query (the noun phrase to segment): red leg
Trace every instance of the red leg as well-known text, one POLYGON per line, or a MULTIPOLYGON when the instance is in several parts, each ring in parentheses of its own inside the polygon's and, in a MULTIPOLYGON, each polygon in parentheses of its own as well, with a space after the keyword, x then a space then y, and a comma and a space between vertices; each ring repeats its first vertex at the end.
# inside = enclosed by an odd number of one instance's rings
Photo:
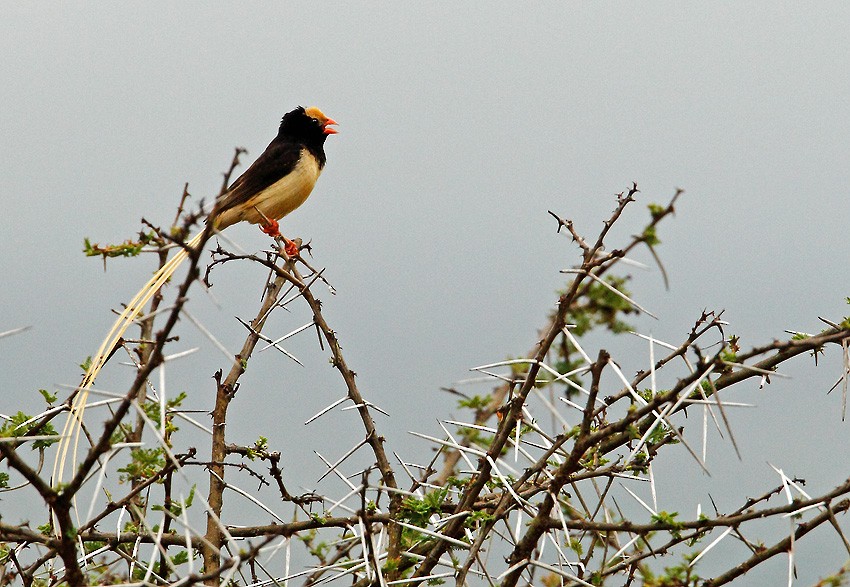
POLYGON ((285 237, 282 237, 284 241, 284 250, 289 257, 293 257, 299 255, 299 249, 298 244, 290 240, 285 237))
POLYGON ((260 225, 260 228, 262 232, 274 238, 282 238, 284 242, 284 249, 287 255, 291 257, 293 256, 297 256, 299 252, 298 244, 288 239, 281 234, 279 230, 279 224, 276 220, 268 219, 268 221, 260 225))
POLYGON ((281 236, 279 229, 279 223, 275 220, 269 219, 267 223, 260 224, 261 231, 270 236, 274 238, 281 236))

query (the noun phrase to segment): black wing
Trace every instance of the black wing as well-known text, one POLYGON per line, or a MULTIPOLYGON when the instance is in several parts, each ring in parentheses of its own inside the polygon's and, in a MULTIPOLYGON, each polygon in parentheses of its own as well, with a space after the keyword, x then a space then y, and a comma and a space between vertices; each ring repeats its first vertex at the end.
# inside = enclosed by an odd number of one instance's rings
POLYGON ((301 155, 302 145, 297 143, 280 141, 271 142, 266 149, 254 163, 239 177, 233 182, 227 192, 223 194, 218 209, 219 213, 237 206, 248 201, 252 197, 267 188, 292 171, 295 167, 301 155))

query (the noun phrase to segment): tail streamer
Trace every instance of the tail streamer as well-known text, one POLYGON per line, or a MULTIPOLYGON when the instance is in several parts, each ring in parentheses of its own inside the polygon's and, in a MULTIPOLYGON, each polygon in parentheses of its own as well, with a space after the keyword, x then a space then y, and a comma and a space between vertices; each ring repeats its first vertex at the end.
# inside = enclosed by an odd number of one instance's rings
POLYGON ((100 346, 81 383, 64 426, 56 455, 53 470, 53 487, 60 485, 64 480, 66 464, 76 462, 79 442, 84 414, 90 389, 113 350, 129 327, 141 313, 150 299, 175 272, 188 257, 191 250, 197 246, 203 238, 205 231, 201 231, 189 241, 167 262, 160 268, 127 305, 116 321, 100 346))

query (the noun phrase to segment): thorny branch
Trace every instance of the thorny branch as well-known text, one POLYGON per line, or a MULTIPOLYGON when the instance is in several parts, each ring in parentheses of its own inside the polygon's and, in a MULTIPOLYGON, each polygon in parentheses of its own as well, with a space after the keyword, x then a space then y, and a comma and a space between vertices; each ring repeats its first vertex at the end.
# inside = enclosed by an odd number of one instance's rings
MULTIPOLYGON (((619 333, 619 315, 643 311, 612 271, 642 245, 658 263, 656 228, 673 211, 681 190, 664 206, 650 206, 651 221, 620 248, 606 248, 613 228, 639 194, 636 185, 616 197, 616 206, 595 238, 587 238, 569 221, 549 212, 580 250, 580 258, 533 348, 522 358, 493 364, 511 370, 506 376, 488 366, 477 370, 501 382, 483 399, 458 393, 475 413, 469 421, 443 421, 444 438, 423 435, 437 450, 421 466, 395 455, 400 469, 391 465, 369 401, 364 398, 312 286, 328 280, 299 255, 290 259, 279 245, 266 254, 235 254, 218 246, 203 278, 222 263, 260 264, 268 274, 263 300, 238 354, 226 370, 216 373, 209 458, 197 459, 195 448, 173 454, 177 418, 204 429, 179 407, 179 399, 161 397, 151 375, 165 363, 164 347, 176 338, 175 330, 198 276, 202 247, 192 251, 190 269, 171 306, 163 309, 163 291, 156 295, 137 342, 123 341, 136 356, 136 376, 126 392, 111 399, 109 419, 92 430, 92 445, 68 484, 54 489, 20 449, 45 433, 58 408, 32 419, 11 442, 0 442, 0 456, 24 482, 21 486, 53 509, 60 533, 0 521, 0 585, 19 577, 25 585, 141 582, 218 585, 234 580, 253 585, 284 584, 301 577, 307 585, 334 581, 363 586, 402 581, 408 586, 446 579, 457 584, 497 584, 630 585, 657 567, 659 557, 691 553, 686 579, 696 586, 691 567, 729 533, 750 546, 750 555, 701 585, 723 585, 778 554, 791 553, 793 542, 826 523, 849 545, 837 516, 850 509, 850 479, 815 497, 804 493, 802 481, 781 474, 781 484, 730 513, 679 520, 646 504, 651 520, 625 517, 615 499, 625 491, 637 495, 616 480, 645 481, 654 493, 653 462, 678 442, 704 467, 683 432, 681 414, 696 403, 732 433, 730 389, 756 376, 765 382, 789 359, 850 341, 850 321, 831 322, 827 331, 740 350, 725 337, 722 313, 704 311, 682 342, 672 345, 638 334, 650 342, 650 356, 630 379, 606 350, 598 350, 594 360, 583 347, 582 330, 597 324, 619 333), (282 471, 280 452, 264 445, 236 446, 227 440, 228 405, 237 400, 241 378, 259 340, 275 345, 275 337, 262 333, 271 312, 298 299, 304 303, 311 320, 291 333, 315 330, 346 387, 345 395, 313 418, 346 403, 357 410, 363 438, 329 469, 343 484, 344 495, 292 494, 287 488, 299 471, 282 471), (791 534, 759 549, 743 533, 755 520, 778 520, 794 515, 791 534), (338 464, 368 444, 373 464, 349 479, 339 471, 338 464), (229 494, 238 492, 272 522, 246 525, 242 509, 228 507, 229 494), (94 494, 88 515, 74 503, 85 487, 94 494), (208 468, 205 492, 191 471, 208 468), (268 478, 248 462, 256 459, 268 462, 268 478), (663 371, 672 382, 660 390, 655 375, 663 371), (411 485, 403 490, 396 475, 403 470, 411 485), (254 490, 239 488, 240 475, 251 480, 254 490), (551 431, 539 425, 540 417, 552 418, 551 431), (111 481, 119 473, 129 481, 126 487, 111 481), (292 509, 291 519, 282 518, 281 503, 292 509), (379 473, 378 483, 369 482, 371 468, 379 473), (193 498, 202 501, 201 512, 192 508, 193 498), (153 435, 155 449, 141 447, 153 435)), ((202 214, 185 212, 189 191, 185 187, 171 231, 155 231, 160 263, 165 263, 168 243, 180 244, 202 214)))

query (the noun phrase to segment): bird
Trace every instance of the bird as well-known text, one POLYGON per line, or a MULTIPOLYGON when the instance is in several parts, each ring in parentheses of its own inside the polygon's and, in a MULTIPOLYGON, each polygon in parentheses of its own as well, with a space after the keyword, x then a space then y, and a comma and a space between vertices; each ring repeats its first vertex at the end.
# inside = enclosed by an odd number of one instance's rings
MULTIPOLYGON (((339 124, 315 107, 306 108, 299 107, 284 116, 277 136, 255 162, 238 178, 218 200, 211 218, 217 231, 242 221, 261 225, 262 231, 272 236, 280 236, 277 220, 285 216, 301 205, 310 194, 326 162, 323 146, 327 136, 338 132, 330 126, 339 124)), ((285 239, 288 254, 292 255, 298 253, 292 242, 285 239)))
MULTIPOLYGON (((243 221, 260 225, 261 230, 270 236, 283 238, 286 255, 293 256, 298 253, 298 245, 280 234, 278 221, 304 203, 312 191, 326 163, 324 144, 328 136, 339 132, 333 127, 339 124, 316 107, 305 108, 300 106, 283 116, 276 136, 257 159, 217 199, 206 221, 216 232, 243 221)), ((155 293, 173 274, 199 244, 207 231, 201 231, 181 247, 175 255, 159 269, 126 306, 103 341, 85 373, 64 427, 53 468, 53 481, 55 485, 62 483, 69 450, 75 462, 81 425, 89 391, 99 373, 127 330, 155 293)))

